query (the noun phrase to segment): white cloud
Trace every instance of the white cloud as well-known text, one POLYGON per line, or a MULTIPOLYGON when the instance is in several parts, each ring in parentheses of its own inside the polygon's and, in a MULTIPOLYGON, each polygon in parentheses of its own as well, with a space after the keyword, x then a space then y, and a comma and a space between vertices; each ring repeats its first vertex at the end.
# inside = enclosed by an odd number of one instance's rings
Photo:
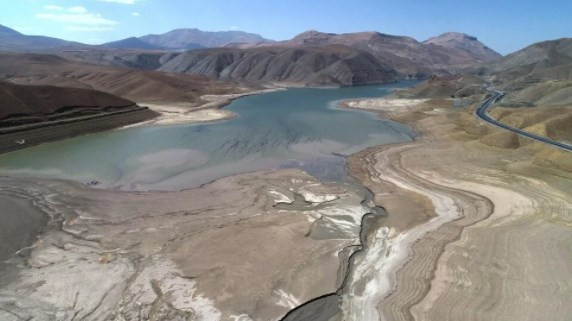
POLYGON ((137 17, 141 16, 140 15, 140 13, 136 12, 134 12, 130 15, 137 17))
POLYGON ((59 22, 72 23, 84 25, 107 26, 113 26, 117 24, 117 22, 112 20, 107 19, 103 17, 99 14, 89 13, 64 13, 60 14, 46 13, 39 13, 34 16, 39 19, 50 20, 59 22))
POLYGON ((235 31, 241 29, 237 26, 230 26, 229 29, 235 31))
POLYGON ((77 7, 71 7, 67 9, 67 11, 73 13, 84 14, 88 12, 86 8, 79 6, 75 6, 77 7))
POLYGON ((135 3, 140 0, 99 0, 97 1, 112 3, 124 4, 128 4, 130 5, 135 4, 135 3))
POLYGON ((57 11, 63 10, 64 9, 60 6, 54 5, 46 5, 45 4, 44 9, 48 10, 52 10, 57 11))

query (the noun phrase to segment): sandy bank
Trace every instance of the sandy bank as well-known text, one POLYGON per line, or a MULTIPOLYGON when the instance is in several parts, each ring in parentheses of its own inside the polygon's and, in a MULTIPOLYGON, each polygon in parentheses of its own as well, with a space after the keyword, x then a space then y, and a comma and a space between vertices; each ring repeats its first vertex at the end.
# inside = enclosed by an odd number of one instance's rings
POLYGON ((286 89, 278 88, 245 92, 247 93, 215 95, 204 95, 200 97, 204 104, 197 106, 194 104, 181 102, 177 103, 158 103, 154 102, 141 104, 148 107, 154 111, 160 113, 160 116, 155 119, 146 122, 135 124, 130 126, 175 125, 180 124, 209 122, 230 119, 237 115, 229 111, 222 109, 236 99, 252 95, 268 93, 286 89))

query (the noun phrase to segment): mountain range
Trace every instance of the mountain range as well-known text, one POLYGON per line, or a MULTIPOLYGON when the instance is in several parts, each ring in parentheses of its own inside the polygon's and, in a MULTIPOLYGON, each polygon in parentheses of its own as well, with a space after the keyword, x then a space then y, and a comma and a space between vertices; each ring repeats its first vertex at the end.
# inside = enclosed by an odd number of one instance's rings
POLYGON ((4 26, 0 37, 5 50, 20 51, 53 51, 67 59, 83 63, 204 76, 211 78, 252 85, 305 86, 346 86, 375 83, 386 83, 405 78, 426 78, 432 75, 450 75, 502 57, 473 37, 459 33, 448 33, 420 42, 410 37, 389 35, 377 32, 363 32, 338 34, 309 31, 300 34, 289 40, 275 42, 258 35, 239 31, 207 32, 196 29, 178 29, 159 35, 149 35, 137 38, 133 37, 99 46, 91 46, 45 37, 26 36, 4 26))
POLYGON ((5 51, 40 51, 55 50, 78 49, 84 48, 89 46, 80 43, 62 40, 60 39, 42 36, 33 36, 25 35, 5 26, 0 25, 0 50, 5 51))
POLYGON ((425 42, 420 42, 410 37, 390 35, 377 32, 365 32, 338 34, 319 32, 312 30, 299 34, 290 40, 272 43, 264 43, 229 45, 232 47, 244 49, 255 47, 280 46, 291 47, 323 46, 328 45, 342 45, 369 52, 382 62, 393 67, 403 74, 415 76, 416 73, 429 74, 437 72, 454 72, 460 69, 498 58, 502 56, 490 49, 473 37, 460 33, 448 33, 432 38, 425 42), (456 40, 453 42, 447 41, 452 38, 456 40))
POLYGON ((111 48, 136 49, 152 49, 175 50, 189 50, 193 49, 221 47, 229 44, 238 43, 267 43, 272 41, 264 38, 256 34, 239 31, 233 31, 211 32, 203 31, 193 28, 191 29, 177 29, 161 34, 152 34, 136 38, 133 37, 117 41, 104 44, 101 46, 111 48))

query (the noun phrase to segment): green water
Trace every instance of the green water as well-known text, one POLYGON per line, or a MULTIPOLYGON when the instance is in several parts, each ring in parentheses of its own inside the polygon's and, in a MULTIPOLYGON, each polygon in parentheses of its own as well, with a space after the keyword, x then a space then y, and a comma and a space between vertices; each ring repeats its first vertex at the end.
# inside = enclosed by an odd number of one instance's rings
POLYGON ((410 141, 412 134, 411 129, 404 125, 379 118, 372 113, 337 109, 334 102, 342 99, 385 96, 393 88, 411 86, 416 82, 403 82, 399 84, 331 89, 294 89, 247 97, 235 101, 227 108, 240 116, 231 120, 208 124, 142 127, 136 127, 83 136, 29 148, 0 156, 0 175, 19 175, 70 179, 82 182, 100 181, 99 187, 129 190, 177 190, 196 186, 224 176, 250 171, 291 167, 301 168, 325 180, 343 180, 345 160, 343 155, 348 155, 374 145, 410 141))

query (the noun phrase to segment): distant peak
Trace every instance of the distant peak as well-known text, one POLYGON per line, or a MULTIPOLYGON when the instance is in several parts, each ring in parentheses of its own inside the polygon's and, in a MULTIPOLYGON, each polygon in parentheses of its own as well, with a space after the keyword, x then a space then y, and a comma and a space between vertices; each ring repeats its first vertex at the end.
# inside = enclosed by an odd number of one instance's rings
POLYGON ((22 35, 22 34, 15 30, 2 25, 0 25, 0 34, 9 35, 22 35))
POLYGON ((315 30, 309 30, 299 34, 294 37, 296 39, 300 39, 311 38, 321 36, 327 36, 336 35, 332 33, 326 33, 315 30))
POLYGON ((464 33, 456 32, 447 32, 435 37, 431 38, 427 41, 439 39, 448 40, 461 40, 478 41, 477 37, 472 36, 464 33))

